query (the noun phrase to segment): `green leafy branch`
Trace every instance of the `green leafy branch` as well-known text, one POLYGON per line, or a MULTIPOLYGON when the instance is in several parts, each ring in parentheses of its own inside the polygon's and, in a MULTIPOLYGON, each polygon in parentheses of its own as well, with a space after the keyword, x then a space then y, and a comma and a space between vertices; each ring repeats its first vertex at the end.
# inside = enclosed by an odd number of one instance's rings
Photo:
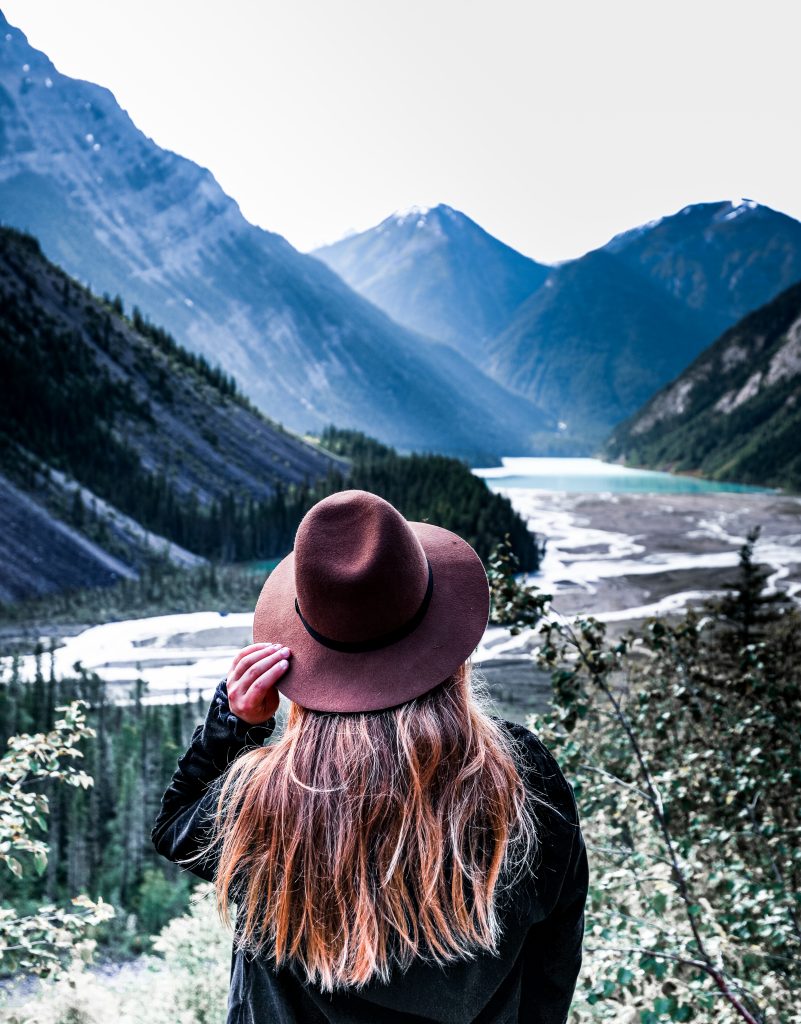
MULTIPOLYGON (((46 780, 86 789, 93 784, 93 779, 74 762, 84 757, 78 745, 83 739, 96 735, 86 722, 85 701, 77 700, 56 710, 64 713, 49 732, 12 736, 8 741, 8 749, 0 761, 0 866, 17 879, 23 879, 28 863, 40 876, 47 867, 48 847, 40 833, 46 833, 49 806, 47 794, 27 788, 46 780)), ((87 928, 113 916, 113 908, 101 899, 95 902, 83 894, 72 899, 73 910, 51 905, 40 907, 35 913, 21 916, 11 907, 0 906, 0 965, 4 970, 19 969, 39 974, 58 973, 65 954, 87 956, 94 944, 87 936, 87 928)))

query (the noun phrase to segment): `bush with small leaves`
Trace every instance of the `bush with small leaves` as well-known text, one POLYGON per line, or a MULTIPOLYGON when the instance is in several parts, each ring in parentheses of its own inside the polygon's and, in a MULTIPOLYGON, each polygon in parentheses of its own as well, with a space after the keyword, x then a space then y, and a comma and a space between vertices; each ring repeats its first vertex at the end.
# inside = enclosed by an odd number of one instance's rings
MULTIPOLYGON (((48 796, 29 787, 44 779, 59 781, 67 785, 88 788, 93 779, 72 762, 84 756, 77 747, 82 737, 95 735, 86 722, 84 701, 75 701, 57 710, 64 713, 48 733, 25 734, 9 737, 7 753, 0 759, 0 870, 20 880, 28 869, 40 874, 46 869, 48 848, 38 834, 46 830, 48 796)), ((89 937, 89 928, 114 916, 113 908, 102 900, 94 901, 83 895, 77 895, 68 909, 54 905, 42 906, 34 913, 22 914, 4 902, 0 907, 0 971, 12 970, 43 975, 60 974, 72 959, 90 957, 95 942, 89 937)))
MULTIPOLYGON (((723 601, 726 616, 690 612, 674 623, 652 618, 639 630, 610 643, 603 624, 587 616, 569 623, 552 613, 541 622, 539 660, 554 672, 553 710, 528 722, 555 754, 574 786, 590 851, 591 874, 583 973, 572 1014, 573 1022, 608 1021, 636 1024, 691 1021, 701 1024, 797 1024, 801 1019, 798 996, 801 989, 801 670, 801 612, 789 610, 762 625, 760 641, 738 646, 742 617, 732 613, 738 590, 723 601)), ((744 587, 740 590, 752 604, 755 595, 744 587)))
POLYGON ((211 885, 203 883, 195 888, 188 913, 172 920, 152 942, 158 956, 144 956, 129 964, 123 964, 110 977, 75 965, 56 981, 44 983, 31 998, 7 1011, 2 1018, 5 1024, 105 1024, 112 1019, 118 1024, 221 1024, 226 1014, 232 936, 219 919, 211 885))

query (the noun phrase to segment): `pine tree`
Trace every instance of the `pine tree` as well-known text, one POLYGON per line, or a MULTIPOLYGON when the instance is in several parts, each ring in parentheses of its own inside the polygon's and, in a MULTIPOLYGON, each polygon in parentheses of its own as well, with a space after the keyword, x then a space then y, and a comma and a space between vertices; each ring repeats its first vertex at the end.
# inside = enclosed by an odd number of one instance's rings
POLYGON ((782 591, 768 589, 768 581, 773 572, 771 567, 757 563, 754 558, 754 550, 762 528, 757 526, 748 531, 745 544, 740 548, 738 576, 726 585, 728 593, 716 602, 709 602, 708 607, 723 626, 724 635, 740 649, 763 639, 766 627, 780 619, 790 607, 787 597, 782 591))

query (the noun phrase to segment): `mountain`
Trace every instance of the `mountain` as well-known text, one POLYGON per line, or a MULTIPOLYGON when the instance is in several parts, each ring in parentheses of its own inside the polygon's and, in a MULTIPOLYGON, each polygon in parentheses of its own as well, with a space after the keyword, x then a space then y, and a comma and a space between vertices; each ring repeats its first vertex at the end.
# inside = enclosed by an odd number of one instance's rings
POLYGON ((651 399, 635 416, 615 430, 606 447, 610 456, 637 465, 700 473, 716 479, 782 487, 801 492, 801 283, 797 283, 729 329, 672 382, 651 399))
POLYGON ((801 277, 801 222, 749 199, 700 204, 685 207, 679 213, 617 236, 605 247, 607 251, 619 255, 629 268, 640 273, 695 314, 712 340, 748 313, 761 306, 801 277))
POLYGON ((0 572, 0 600, 72 586, 91 585, 134 575, 155 549, 165 549, 171 561, 192 566, 217 549, 234 527, 232 500, 260 502, 263 517, 288 484, 315 483, 342 462, 270 421, 239 393, 230 378, 136 316, 131 321, 121 313, 121 304, 102 302, 45 258, 36 240, 13 229, 0 229, 0 482, 4 555, 0 572))
POLYGON ((596 250, 553 271, 543 286, 523 304, 509 326, 489 347, 490 367, 505 382, 551 410, 562 423, 566 438, 581 446, 599 440, 608 427, 630 413, 694 356, 700 343, 700 329, 678 304, 607 251, 596 250))
POLYGON ((339 274, 348 284, 404 326, 452 345, 475 362, 482 363, 484 343, 504 329, 515 309, 542 284, 549 270, 496 239, 462 213, 442 204, 432 208, 413 208, 390 216, 375 227, 316 250, 313 254, 339 274))
POLYGON ((138 130, 107 89, 64 76, 0 14, 0 220, 37 235, 47 255, 97 292, 120 293, 191 349, 222 365, 269 415, 296 430, 318 429, 329 423, 362 429, 402 449, 433 449, 483 461, 504 453, 534 452, 534 433, 548 428, 548 420, 523 397, 512 395, 451 349, 404 329, 351 289, 321 261, 298 252, 282 237, 249 224, 207 170, 160 147, 138 130))
POLYGON ((488 346, 488 369, 499 381, 526 395, 564 424, 565 439, 592 448, 621 420, 635 412, 653 393, 683 370, 721 331, 801 277, 801 223, 752 201, 692 205, 676 214, 615 237, 605 247, 554 268, 541 288, 520 306, 507 327, 488 346))

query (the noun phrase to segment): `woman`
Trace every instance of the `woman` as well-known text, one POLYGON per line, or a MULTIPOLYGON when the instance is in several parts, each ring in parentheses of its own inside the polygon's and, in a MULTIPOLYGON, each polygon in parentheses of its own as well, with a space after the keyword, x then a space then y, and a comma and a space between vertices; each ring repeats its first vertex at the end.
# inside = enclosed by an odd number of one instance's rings
POLYGON ((572 791, 551 755, 528 729, 492 716, 471 684, 469 658, 484 633, 490 608, 487 576, 475 551, 455 534, 431 524, 407 522, 393 506, 369 492, 350 490, 323 499, 307 513, 297 530, 295 548, 266 579, 254 613, 253 643, 236 655, 166 792, 151 836, 159 852, 215 884, 219 909, 237 904, 227 1021, 292 1024, 529 1022, 564 1024, 580 967, 588 865, 572 791), (285 728, 279 739, 265 745, 275 726, 280 691, 290 701, 285 728))

